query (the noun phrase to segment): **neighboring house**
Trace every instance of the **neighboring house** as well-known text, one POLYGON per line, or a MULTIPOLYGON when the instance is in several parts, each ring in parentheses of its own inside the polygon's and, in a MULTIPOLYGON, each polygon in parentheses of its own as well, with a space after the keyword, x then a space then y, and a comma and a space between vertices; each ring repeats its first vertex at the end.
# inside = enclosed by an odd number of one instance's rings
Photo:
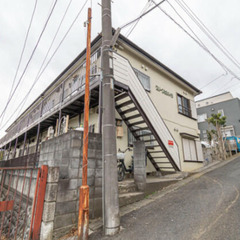
MULTIPOLYGON (((120 35, 112 55, 113 59, 112 66, 115 88, 116 115, 117 149, 124 150, 128 147, 132 147, 134 139, 145 141, 147 153, 146 170, 150 172, 159 171, 163 172, 182 171, 189 171, 203 166, 203 158, 199 135, 194 97, 202 92, 199 90, 125 37, 120 35)), ((40 149, 38 145, 54 134, 56 136, 61 128, 58 120, 67 115, 69 116, 69 129, 82 129, 83 125, 85 66, 85 51, 83 51, 32 104, 7 130, 7 135, 0 140, 0 147, 5 150, 5 160, 16 157, 20 157, 40 149), (37 138, 37 129, 40 129, 40 138, 37 138), (24 146, 24 137, 28 139, 24 146), (13 149, 16 144, 18 149, 13 149)), ((99 99, 101 99, 100 81, 101 55, 101 34, 92 41, 91 73, 92 77, 90 83, 91 96, 89 125, 92 132, 101 132, 101 108, 99 108, 99 99)), ((126 152, 126 166, 130 165, 132 152, 126 152)))
POLYGON ((210 117, 211 117, 212 114, 221 113, 222 115, 227 117, 226 121, 226 125, 223 129, 222 127, 223 136, 240 136, 240 100, 237 98, 233 98, 233 97, 230 92, 227 92, 222 94, 201 100, 196 102, 198 119, 198 126, 201 133, 200 132, 200 137, 202 141, 207 141, 207 130, 212 129, 213 129, 213 127, 207 123, 206 119, 210 117))

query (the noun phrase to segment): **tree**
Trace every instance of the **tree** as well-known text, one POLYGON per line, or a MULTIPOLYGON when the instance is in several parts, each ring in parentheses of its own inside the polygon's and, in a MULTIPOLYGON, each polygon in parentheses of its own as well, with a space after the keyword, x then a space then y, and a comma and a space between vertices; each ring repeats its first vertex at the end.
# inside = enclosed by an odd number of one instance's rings
POLYGON ((222 116, 221 113, 217 113, 219 114, 212 114, 210 118, 207 119, 208 123, 213 125, 216 129, 216 135, 218 140, 218 144, 221 156, 222 156, 222 159, 226 160, 226 152, 222 134, 221 127, 225 127, 226 125, 226 116, 222 116))

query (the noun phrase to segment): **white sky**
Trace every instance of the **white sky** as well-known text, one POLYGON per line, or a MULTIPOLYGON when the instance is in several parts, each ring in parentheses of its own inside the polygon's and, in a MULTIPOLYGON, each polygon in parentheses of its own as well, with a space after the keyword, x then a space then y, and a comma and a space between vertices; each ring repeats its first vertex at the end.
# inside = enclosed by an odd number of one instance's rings
MULTIPOLYGON (((188 81, 204 92, 196 100, 227 91, 231 91, 234 97, 240 97, 240 82, 230 74, 223 76, 205 88, 201 89, 205 84, 225 73, 222 67, 170 20, 159 9, 155 10, 142 19, 129 37, 132 41, 151 54, 188 81)), ((18 1, 14 0, 0 0, 0 27, 1 31, 0 38, 0 87, 1 91, 0 98, 0 114, 6 104, 17 67, 35 1, 31 0, 18 1)), ((239 43, 240 35, 240 16, 239 12, 240 4, 239 0, 191 0, 184 0, 188 5, 205 24, 225 47, 229 50, 236 59, 240 61, 240 47, 239 43)), ((16 109, 34 81, 69 1, 63 0, 58 0, 55 10, 26 73, 8 108, 3 121, 4 129, 0 130, 1 137, 5 130, 18 115, 20 109, 16 109), (8 118, 14 113, 14 117, 7 122, 8 118)), ((85 47, 86 43, 86 29, 82 26, 87 17, 87 6, 70 32, 68 36, 36 85, 24 106, 23 110, 52 82, 85 47)), ((54 0, 38 0, 37 10, 29 36, 25 52, 17 79, 18 81, 34 47, 48 15, 54 0)), ((148 0, 114 0, 112 6, 113 27, 117 28, 138 16, 148 0)), ((240 77, 240 69, 233 64, 220 52, 179 7, 175 0, 168 0, 179 12, 202 40, 217 57, 240 77)), ((83 4, 84 0, 72 0, 71 5, 58 35, 49 56, 52 54, 83 4)), ((92 0, 93 11, 92 28, 92 39, 101 31, 101 12, 100 1, 92 0)), ((182 25, 187 28, 166 1, 161 6, 182 25)), ((129 29, 124 29, 121 34, 126 34, 129 29)))

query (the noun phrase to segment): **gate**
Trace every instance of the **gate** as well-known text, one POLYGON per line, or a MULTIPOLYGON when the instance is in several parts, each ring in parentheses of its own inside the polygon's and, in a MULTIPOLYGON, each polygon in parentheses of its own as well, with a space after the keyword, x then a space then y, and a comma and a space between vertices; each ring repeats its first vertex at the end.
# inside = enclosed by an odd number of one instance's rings
POLYGON ((40 232, 43 210, 46 186, 48 170, 48 167, 44 165, 40 168, 30 167, 8 167, 0 168, 1 174, 0 197, 0 240, 17 239, 30 239, 35 240, 40 239, 40 232))

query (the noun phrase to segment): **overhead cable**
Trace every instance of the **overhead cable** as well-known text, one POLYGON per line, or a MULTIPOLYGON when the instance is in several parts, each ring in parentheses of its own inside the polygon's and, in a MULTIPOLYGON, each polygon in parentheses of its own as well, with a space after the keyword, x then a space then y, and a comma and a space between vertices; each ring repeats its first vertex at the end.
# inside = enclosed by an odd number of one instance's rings
MULTIPOLYGON (((141 19, 140 17, 130 28, 127 33, 126 36, 129 37, 130 35, 136 27, 139 22, 141 19)), ((151 1, 148 1, 142 10, 140 14, 141 15, 146 12, 149 7, 150 7, 151 3, 151 1)))
POLYGON ((185 12, 193 21, 202 31, 214 44, 234 65, 240 69, 240 64, 238 61, 230 52, 214 35, 201 20, 191 9, 184 1, 185 0, 175 0, 176 2, 185 12))
MULTIPOLYGON (((240 78, 220 60, 207 48, 205 47, 195 38, 184 28, 173 18, 164 10, 159 6, 158 5, 159 10, 160 10, 167 16, 179 27, 192 39, 202 48, 217 62, 218 62, 220 66, 225 70, 223 71, 227 71, 237 78, 239 81, 240 79, 240 78)), ((154 0, 150 0, 155 4, 156 4, 154 0)))
POLYGON ((33 88, 37 82, 37 80, 40 78, 38 77, 46 61, 47 57, 48 57, 53 45, 58 34, 64 20, 67 13, 72 2, 72 0, 70 0, 67 7, 61 20, 58 27, 53 39, 48 49, 44 59, 43 60, 39 70, 33 83, 30 89, 24 99, 24 102, 19 110, 18 115, 19 116, 28 98, 28 97, 30 94, 33 88))
POLYGON ((54 4, 48 17, 46 21, 39 37, 35 46, 27 63, 20 78, 19 79, 17 84, 12 93, 10 98, 7 102, 7 103, 4 108, 4 109, 1 114, 0 117, 1 118, 6 110, 9 104, 17 89, 29 65, 36 50, 38 46, 42 36, 47 26, 54 9, 56 5, 57 1, 58 0, 55 0, 54 4))
POLYGON ((122 29, 134 23, 140 19, 144 16, 146 15, 156 8, 160 6, 160 5, 166 1, 167 0, 162 0, 162 1, 158 3, 154 3, 155 5, 155 6, 151 8, 147 11, 143 13, 138 17, 121 26, 120 29, 122 29))
MULTIPOLYGON (((17 109, 19 108, 24 101, 25 99, 30 93, 35 85, 39 80, 42 75, 50 63, 53 58, 64 41, 72 28, 75 23, 79 17, 81 13, 86 5, 88 1, 89 0, 86 0, 83 5, 82 7, 74 19, 69 28, 58 45, 48 61, 44 67, 38 75, 35 80, 33 84, 28 92, 24 98, 18 106, 17 109)), ((8 119, 5 123, 0 129, 1 130, 7 125, 13 116, 14 116, 15 112, 8 118, 8 119)))
MULTIPOLYGON (((19 61, 17 67, 14 78, 12 84, 10 92, 8 97, 8 101, 10 101, 10 100, 12 93, 15 83, 18 73, 22 60, 24 52, 25 52, 26 45, 28 38, 29 34, 32 24, 36 9, 38 0, 35 0, 34 8, 33 9, 33 13, 32 11, 30 22, 28 27, 26 36, 24 42, 23 47, 21 52, 19 61)), ((5 110, 1 120, 0 126, 1 126, 6 112, 5 110)))

